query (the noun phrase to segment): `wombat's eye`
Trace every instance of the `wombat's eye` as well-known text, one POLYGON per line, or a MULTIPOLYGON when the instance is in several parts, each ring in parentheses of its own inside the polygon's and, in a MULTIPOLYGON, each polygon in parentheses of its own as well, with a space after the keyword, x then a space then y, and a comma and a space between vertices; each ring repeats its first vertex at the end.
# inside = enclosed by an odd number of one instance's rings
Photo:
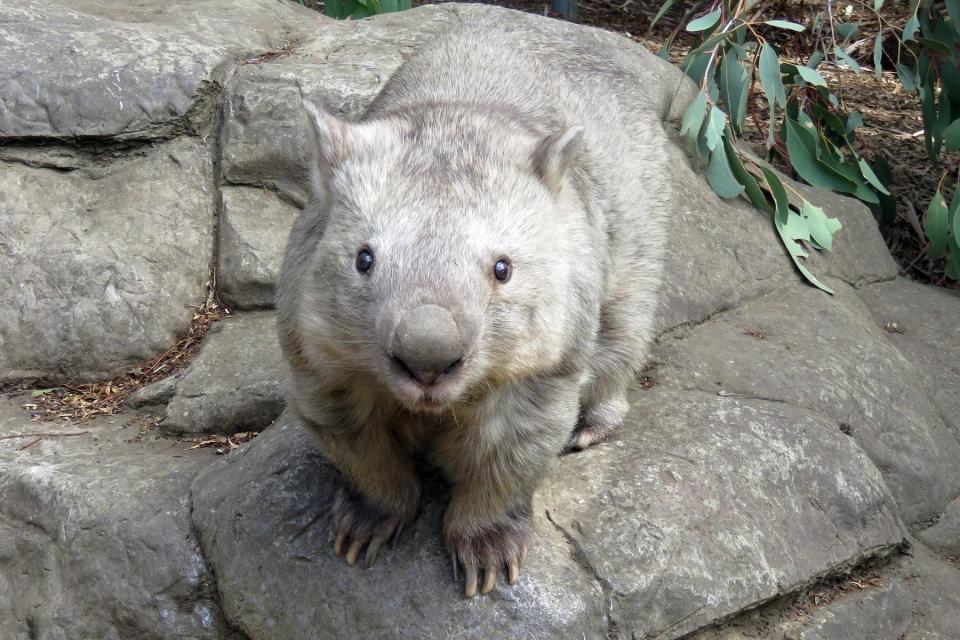
POLYGON ((371 268, 374 262, 374 257, 372 251, 366 248, 359 250, 356 258, 355 265, 358 272, 365 273, 371 268))
POLYGON ((493 269, 494 275, 497 281, 504 283, 508 281, 512 274, 512 266, 508 258, 500 258, 495 264, 493 269))

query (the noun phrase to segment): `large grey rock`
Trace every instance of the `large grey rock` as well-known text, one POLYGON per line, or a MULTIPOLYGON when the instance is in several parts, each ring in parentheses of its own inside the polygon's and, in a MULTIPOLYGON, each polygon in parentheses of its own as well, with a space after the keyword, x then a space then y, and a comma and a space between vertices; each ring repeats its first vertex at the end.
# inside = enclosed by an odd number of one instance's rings
POLYGON ((917 533, 917 537, 933 550, 948 556, 960 556, 960 496, 949 503, 933 525, 917 533))
POLYGON ((465 601, 451 580, 449 560, 439 539, 443 493, 429 490, 422 514, 374 570, 353 569, 331 553, 332 533, 328 511, 335 477, 298 425, 286 419, 268 430, 240 455, 231 455, 193 483, 194 517, 206 553, 218 577, 226 614, 252 638, 401 637, 437 638, 486 636, 557 637, 674 637, 807 584, 826 574, 892 548, 903 538, 893 502, 868 459, 828 421, 809 412, 779 404, 661 390, 640 394, 629 427, 617 442, 562 459, 535 502, 536 530, 530 557, 517 588, 499 587, 492 599, 465 601))
POLYGON ((909 626, 901 640, 957 640, 960 636, 960 569, 943 561, 921 545, 915 545, 908 556, 894 568, 894 574, 899 576, 909 585, 913 603, 913 615, 909 626))
POLYGON ((901 640, 912 619, 912 598, 903 579, 895 578, 880 586, 846 596, 826 607, 813 611, 808 618, 783 625, 783 640, 901 640))
POLYGON ((850 287, 837 280, 830 281, 837 295, 833 297, 797 283, 720 315, 693 329, 662 340, 656 358, 663 363, 656 373, 657 380, 691 389, 787 403, 814 411, 831 420, 833 430, 847 432, 881 471, 907 522, 920 524, 938 515, 948 501, 960 492, 960 445, 933 405, 917 371, 890 342, 850 287))
POLYGON ((287 45, 293 25, 303 28, 322 23, 319 16, 293 4, 266 0, 208 0, 204 2, 127 3, 123 2, 25 0, 0 4, 0 138, 152 138, 190 131, 210 118, 217 84, 225 82, 231 61, 287 45))
POLYGON ((31 432, 88 432, 74 437, 51 438, 31 444, 33 438, 0 439, 0 636, 6 640, 62 639, 81 638, 164 640, 171 638, 222 639, 228 633, 215 598, 215 586, 191 531, 188 486, 198 471, 206 465, 211 454, 149 437, 130 443, 136 428, 124 428, 118 418, 99 418, 76 428, 64 425, 36 425, 14 400, 0 400, 0 437, 31 432))
POLYGON ((102 166, 65 171, 0 162, 0 307, 0 379, 42 374, 82 377, 112 375, 171 346, 192 321, 192 306, 202 302, 209 273, 213 239, 212 175, 210 157, 200 143, 185 139, 151 148, 144 157, 121 157, 102 166))
POLYGON ((540 492, 543 505, 605 588, 611 603, 611 616, 623 637, 673 638, 806 585, 818 578, 889 549, 903 538, 895 506, 876 470, 855 444, 838 432, 830 421, 814 413, 788 405, 761 400, 728 398, 656 387, 637 394, 633 412, 622 435, 612 443, 565 459, 540 492))
POLYGON ((565 539, 539 511, 536 518, 537 541, 525 564, 526 574, 514 588, 498 588, 490 598, 466 600, 452 580, 450 562, 440 540, 442 486, 434 481, 427 486, 428 499, 417 521, 404 531, 394 548, 382 554, 375 567, 368 570, 348 566, 341 557, 333 556, 329 506, 333 496, 336 473, 322 458, 305 430, 288 418, 283 418, 250 444, 210 468, 193 486, 194 518, 206 555, 216 572, 226 614, 251 640, 353 638, 429 638, 500 637, 547 638, 568 637, 606 639, 605 601, 600 585, 578 566, 565 539))
MULTIPOLYGON (((674 196, 666 255, 663 290, 657 326, 660 332, 683 324, 698 323, 716 313, 797 281, 801 278, 782 246, 769 215, 754 208, 743 199, 725 200, 716 195, 702 177, 696 173, 683 149, 685 143, 679 141, 671 150, 671 172, 663 178, 671 182, 674 196)), ((806 265, 821 279, 833 276, 855 286, 896 278, 897 268, 884 243, 871 212, 861 202, 834 194, 808 188, 784 177, 785 181, 843 224, 831 253, 812 251, 806 265)))
POLYGON ((282 385, 283 376, 280 350, 277 342, 274 314, 267 312, 254 312, 230 317, 213 325, 205 338, 199 353, 176 383, 176 390, 167 407, 161 426, 171 433, 212 433, 227 434, 248 430, 257 431, 266 427, 279 415, 283 408, 282 385))
POLYGON ((874 574, 860 591, 850 582, 864 579, 859 576, 846 576, 839 579, 846 590, 836 597, 830 586, 817 585, 799 596, 780 599, 756 610, 749 611, 717 627, 693 634, 689 640, 746 640, 760 638, 767 640, 902 640, 913 619, 914 599, 906 578, 897 575, 904 558, 897 557, 883 567, 883 574, 874 574), (833 594, 835 598, 823 605, 819 593, 833 594))
POLYGON ((297 207, 285 202, 263 188, 225 187, 222 192, 223 206, 220 219, 218 285, 222 300, 231 308, 244 309, 272 307, 274 303, 275 288, 288 236, 294 220, 299 211, 297 207))
POLYGON ((956 440, 960 439, 960 337, 960 293, 922 284, 903 278, 862 288, 859 293, 871 312, 878 327, 888 326, 887 339, 913 364, 921 382, 931 396, 943 420, 952 427, 956 440))

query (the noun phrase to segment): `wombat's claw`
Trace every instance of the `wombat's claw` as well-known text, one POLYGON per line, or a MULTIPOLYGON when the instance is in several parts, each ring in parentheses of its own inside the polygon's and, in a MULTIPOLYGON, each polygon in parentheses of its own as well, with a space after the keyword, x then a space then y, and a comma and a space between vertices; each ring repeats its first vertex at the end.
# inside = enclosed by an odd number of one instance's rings
POLYGON ((580 426, 575 430, 568 441, 564 453, 584 450, 608 438, 619 429, 619 425, 596 424, 580 426))
MULTIPOLYGON (((481 535, 477 539, 461 541, 451 553, 454 581, 458 582, 458 567, 462 567, 464 574, 464 595, 469 598, 479 593, 488 594, 494 589, 498 575, 503 568, 508 585, 515 585, 527 552, 527 545, 508 534, 504 536, 500 531, 500 535, 491 537, 481 535)), ((514 531, 513 535, 523 535, 521 531, 514 531)))
POLYGON ((357 563, 365 546, 364 564, 368 568, 375 564, 380 548, 392 538, 396 541, 402 526, 402 516, 387 514, 342 490, 338 495, 335 504, 334 511, 337 528, 333 549, 336 556, 345 555, 346 562, 352 566, 357 563))

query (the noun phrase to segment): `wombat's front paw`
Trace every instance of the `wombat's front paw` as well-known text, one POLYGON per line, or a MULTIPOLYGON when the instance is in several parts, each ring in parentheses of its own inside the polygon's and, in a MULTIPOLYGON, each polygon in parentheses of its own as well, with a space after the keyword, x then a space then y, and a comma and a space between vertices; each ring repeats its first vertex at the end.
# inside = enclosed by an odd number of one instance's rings
POLYGON ((509 585, 515 584, 527 552, 528 530, 527 517, 506 515, 503 520, 480 527, 471 527, 459 526, 449 522, 445 524, 444 538, 453 563, 454 580, 459 581, 457 567, 462 566, 465 577, 464 595, 471 598, 477 593, 479 572, 483 570, 483 581, 480 591, 485 594, 490 592, 495 586, 497 576, 502 567, 505 571, 509 585), (472 529, 472 533, 465 532, 472 529))
POLYGON ((336 534, 334 545, 334 553, 339 556, 346 550, 346 560, 351 566, 355 564, 362 550, 366 545, 365 564, 369 568, 375 563, 380 547, 393 536, 399 536, 404 520, 403 515, 390 513, 375 506, 348 488, 342 487, 337 492, 334 503, 333 512, 336 534), (350 545, 346 547, 349 539, 350 545))

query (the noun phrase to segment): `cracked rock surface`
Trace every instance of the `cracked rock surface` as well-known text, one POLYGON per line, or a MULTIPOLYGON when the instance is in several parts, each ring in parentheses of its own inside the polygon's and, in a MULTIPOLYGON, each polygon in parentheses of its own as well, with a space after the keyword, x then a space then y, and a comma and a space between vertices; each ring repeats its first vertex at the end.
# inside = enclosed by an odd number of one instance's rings
POLYGON ((161 426, 168 432, 181 434, 209 432, 228 434, 243 431, 258 431, 269 425, 282 411, 282 361, 276 337, 275 318, 273 312, 255 312, 227 318, 214 325, 205 337, 199 353, 184 374, 178 377, 161 426))
POLYGON ((794 185, 844 225, 832 252, 812 255, 811 268, 837 292, 831 297, 801 283, 766 216, 742 201, 721 201, 674 143, 666 179, 674 191, 664 290, 647 388, 633 390, 627 426, 614 439, 588 451, 560 458, 535 499, 533 548, 516 587, 499 584, 490 597, 463 600, 439 536, 447 488, 440 478, 428 478, 420 515, 370 571, 351 567, 332 555, 329 510, 335 473, 282 406, 282 366, 270 309, 288 228, 305 200, 309 136, 299 91, 345 116, 358 116, 408 54, 446 29, 471 20, 542 31, 558 42, 584 44, 619 65, 631 87, 632 114, 655 125, 680 115, 690 95, 677 70, 620 36, 482 5, 429 6, 361 21, 334 22, 287 1, 247 0, 147 3, 106 0, 49 1, 0 5, 0 381, 41 376, 68 379, 114 375, 176 344, 211 281, 233 314, 213 327, 188 370, 140 391, 128 403, 161 414, 167 433, 265 431, 222 457, 129 425, 136 413, 71 426, 34 424, 21 408, 31 397, 0 398, 0 637, 18 640, 73 638, 276 640, 307 638, 668 638, 800 640, 854 638, 941 640, 960 638, 960 570, 946 560, 960 551, 960 296, 900 279, 867 208, 852 200, 794 185), (879 567, 880 585, 788 618, 768 613, 811 587, 868 565, 879 567), (4 436, 85 431, 41 439, 4 436))

